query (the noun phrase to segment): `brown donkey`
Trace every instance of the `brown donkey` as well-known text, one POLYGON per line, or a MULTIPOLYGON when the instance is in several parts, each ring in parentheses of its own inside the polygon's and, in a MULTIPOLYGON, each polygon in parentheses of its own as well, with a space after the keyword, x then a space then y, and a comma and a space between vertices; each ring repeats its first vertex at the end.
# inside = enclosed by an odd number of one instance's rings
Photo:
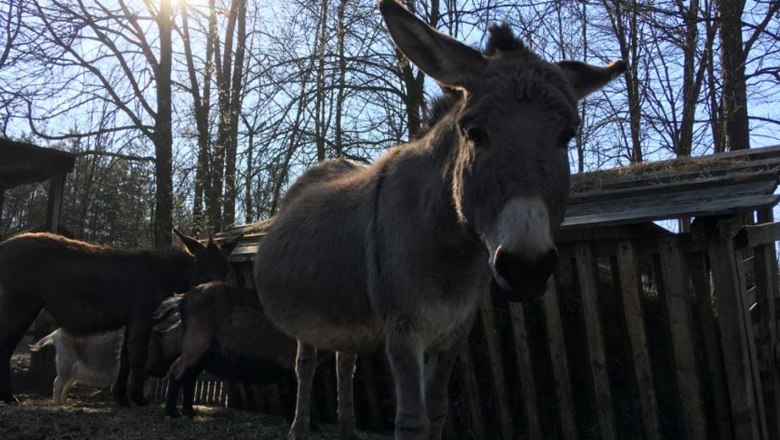
POLYGON ((10 389, 10 358, 16 346, 41 309, 48 311, 61 328, 73 335, 86 335, 118 329, 125 325, 125 335, 120 358, 120 365, 114 388, 114 395, 120 404, 128 405, 127 387, 130 374, 130 396, 139 406, 147 403, 143 395, 144 369, 152 326, 152 314, 160 303, 175 292, 184 292, 191 286, 215 279, 224 279, 229 269, 227 258, 237 243, 237 239, 227 240, 218 245, 212 239, 205 245, 174 230, 185 244, 187 251, 175 249, 159 250, 124 250, 94 245, 48 233, 21 234, 0 243, 0 398, 8 404, 16 401, 10 389))
MULTIPOLYGON (((493 26, 484 54, 435 31, 404 8, 397 0, 381 0, 378 5, 398 50, 443 86, 461 91, 461 98, 419 140, 392 149, 370 166, 361 166, 342 160, 324 162, 307 172, 294 184, 257 252, 254 273, 262 304, 273 323, 299 341, 296 373, 299 382, 296 418, 290 430, 290 438, 308 437, 310 393, 317 348, 355 353, 383 343, 395 381, 396 400, 395 437, 399 439, 439 439, 448 409, 448 383, 453 363, 471 327, 480 300, 492 279, 510 300, 521 300, 542 294, 558 259, 553 238, 562 220, 569 187, 568 143, 578 128, 577 100, 605 85, 626 69, 621 60, 601 68, 567 60, 556 64, 543 61, 517 40, 507 26, 493 26)), ((339 363, 339 378, 352 377, 354 355, 339 363)), ((346 415, 352 408, 340 403, 340 411, 346 415)), ((344 393, 340 393, 346 403, 352 400, 344 393)))

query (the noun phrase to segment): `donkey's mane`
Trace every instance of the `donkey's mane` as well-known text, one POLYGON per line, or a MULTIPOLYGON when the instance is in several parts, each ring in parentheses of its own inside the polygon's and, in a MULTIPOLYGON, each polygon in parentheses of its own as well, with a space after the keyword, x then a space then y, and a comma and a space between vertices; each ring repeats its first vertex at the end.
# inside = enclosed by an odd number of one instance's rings
POLYGON ((488 41, 483 51, 484 55, 491 56, 495 55, 497 50, 504 51, 512 51, 521 50, 530 53, 526 48, 522 41, 514 35, 508 23, 490 25, 489 32, 489 36, 488 41))

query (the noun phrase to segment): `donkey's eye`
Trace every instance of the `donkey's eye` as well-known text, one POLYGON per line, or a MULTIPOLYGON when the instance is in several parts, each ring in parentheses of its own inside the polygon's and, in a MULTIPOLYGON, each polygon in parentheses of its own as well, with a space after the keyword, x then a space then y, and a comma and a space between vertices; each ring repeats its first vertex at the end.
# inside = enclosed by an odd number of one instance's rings
POLYGON ((465 137, 470 141, 478 148, 482 148, 487 146, 488 139, 487 134, 482 128, 476 126, 472 126, 465 129, 464 132, 465 137))

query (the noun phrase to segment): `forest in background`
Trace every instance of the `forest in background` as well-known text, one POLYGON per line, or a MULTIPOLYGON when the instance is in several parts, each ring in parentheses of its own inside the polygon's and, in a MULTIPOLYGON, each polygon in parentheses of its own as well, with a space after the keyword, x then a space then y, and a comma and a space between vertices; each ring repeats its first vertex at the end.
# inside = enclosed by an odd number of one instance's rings
MULTIPOLYGON (((371 161, 391 146, 417 136, 437 87, 394 49, 373 0, 0 0, 0 135, 72 152, 78 156, 74 171, 68 177, 62 223, 77 238, 119 246, 163 246, 171 243, 171 225, 200 235, 273 216, 288 184, 308 166, 332 156, 371 161)), ((573 173, 647 161, 776 144, 780 137, 777 98, 780 87, 780 0, 512 0, 403 0, 409 8, 444 33, 479 47, 489 24, 507 21, 530 48, 548 60, 575 59, 601 65, 619 57, 631 66, 620 81, 581 102, 582 125, 569 150, 573 173)), ((45 213, 45 186, 30 185, 6 191, 0 236, 42 224, 45 213)))

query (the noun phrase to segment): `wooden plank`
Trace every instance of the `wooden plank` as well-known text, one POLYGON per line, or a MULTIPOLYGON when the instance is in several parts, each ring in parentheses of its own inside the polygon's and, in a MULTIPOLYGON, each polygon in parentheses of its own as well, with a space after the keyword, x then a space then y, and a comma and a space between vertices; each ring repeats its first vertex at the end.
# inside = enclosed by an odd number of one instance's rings
POLYGON ((752 225, 744 226, 739 232, 735 238, 735 246, 737 249, 744 248, 752 248, 766 244, 771 244, 779 240, 780 240, 780 222, 770 222, 757 225, 752 225))
POLYGON ((676 182, 667 176, 668 181, 659 178, 648 184, 646 181, 631 181, 599 188, 573 192, 569 198, 569 203, 573 204, 603 200, 614 200, 626 197, 635 197, 641 195, 650 195, 662 192, 666 193, 692 191, 703 188, 715 189, 739 184, 772 181, 777 181, 777 172, 780 167, 780 158, 775 167, 757 169, 739 169, 722 175, 692 178, 676 182), (636 183, 642 183, 638 187, 636 183))
POLYGON ((65 179, 66 175, 63 173, 51 177, 48 195, 47 205, 46 226, 48 231, 57 233, 59 228, 62 211, 62 204, 64 195, 65 183, 65 179))
POLYGON ((496 408, 498 413, 500 429, 502 437, 506 440, 511 440, 514 438, 512 422, 512 418, 509 409, 509 402, 501 357, 501 351, 498 333, 496 328, 494 308, 492 303, 490 291, 486 290, 482 295, 482 303, 480 309, 482 320, 487 351, 490 360, 489 365, 494 388, 492 394, 496 400, 496 408))
POLYGON ((603 333, 598 303, 597 272, 596 264, 589 245, 585 243, 575 244, 576 264, 582 299, 582 306, 588 343, 588 349, 591 371, 593 378, 596 403, 602 440, 611 440, 616 438, 616 429, 611 391, 608 374, 603 333))
POLYGON ((707 438, 706 417, 699 382, 699 372, 695 360, 695 344, 691 319, 692 308, 691 304, 692 294, 689 290, 688 278, 678 238, 659 239, 661 268, 666 306, 673 352, 675 378, 682 405, 684 418, 682 422, 688 439, 703 439, 707 438))
POLYGON ((558 293, 553 280, 548 285, 548 290, 543 299, 543 304, 546 320, 546 329, 551 358, 555 387, 555 393, 558 404, 561 433, 564 439, 571 440, 576 440, 578 437, 575 414, 575 409, 564 336, 559 307, 558 293))
POLYGON ((661 431, 657 408, 657 402, 650 358, 645 329, 645 322, 642 302, 643 292, 641 284, 641 277, 638 259, 632 242, 628 240, 619 242, 617 259, 621 286, 620 287, 627 330, 631 347, 635 377, 637 382, 645 435, 648 440, 661 440, 661 431))
POLYGON ((747 197, 752 197, 772 194, 777 186, 777 179, 767 181, 751 183, 742 183, 719 189, 715 191, 706 187, 694 190, 677 192, 667 192, 661 191, 651 194, 643 194, 636 196, 625 197, 596 201, 587 201, 579 203, 568 203, 567 208, 567 213, 575 213, 579 215, 597 214, 603 211, 605 206, 609 206, 623 210, 633 210, 656 204, 663 203, 673 207, 686 206, 695 206, 703 202, 709 202, 716 201, 725 205, 731 200, 736 200, 747 197))
MULTIPOLYGON (((753 294, 749 297, 748 293, 750 293, 746 287, 746 266, 742 256, 742 252, 735 252, 737 274, 740 290, 742 292, 746 292, 743 296, 743 315, 744 329, 747 343, 748 357, 750 369, 750 373, 753 383, 756 409, 758 413, 758 417, 759 427, 763 438, 768 439, 768 431, 765 407, 763 397, 763 387, 761 377, 761 373, 758 361, 758 354, 755 335, 754 324, 752 317, 752 312, 758 304, 755 303, 756 299, 756 288, 751 289, 753 294)), ((752 272, 752 264, 754 259, 750 258, 752 272)))
POLYGON ((669 204, 664 202, 661 197, 655 202, 627 209, 616 209, 614 203, 604 205, 599 212, 591 214, 578 214, 575 209, 567 212, 567 216, 561 227, 566 228, 602 226, 677 218, 685 216, 711 216, 740 213, 774 206, 780 199, 778 195, 769 194, 756 196, 742 197, 726 200, 704 200, 694 204, 669 204))
POLYGON ((463 393, 468 405, 471 425, 471 434, 475 440, 486 440, 484 425, 485 421, 482 414, 482 409, 480 401, 480 397, 479 388, 477 384, 473 361, 468 344, 464 344, 458 360, 460 376, 460 381, 463 387, 463 393))
MULTIPOLYGON (((776 309, 777 304, 776 297, 779 292, 777 268, 778 264, 775 252, 776 247, 774 241, 755 248, 755 276, 758 289, 758 301, 760 305, 760 315, 759 324, 760 328, 759 347, 765 380, 764 393, 768 427, 770 438, 780 438, 780 376, 775 359, 778 347, 778 331, 776 309)), ((758 221, 767 224, 773 224, 773 210, 758 212, 758 221)))
MULTIPOLYGON (((540 420, 539 408, 531 358, 530 350, 526 328, 524 313, 524 306, 520 303, 509 303, 512 322, 512 328, 515 345, 515 350, 518 366, 518 371, 523 399, 523 405, 525 409, 525 414, 528 438, 542 438, 543 436, 540 420)), ((547 291, 544 296, 549 296, 552 292, 547 291)))
POLYGON ((745 312, 746 308, 743 302, 743 291, 739 277, 733 244, 731 237, 709 240, 708 253, 712 269, 713 288, 718 312, 722 350, 731 406, 734 432, 737 439, 756 439, 761 438, 759 415, 756 408, 756 398, 752 380, 752 371, 748 346, 749 342, 746 331, 745 312))

